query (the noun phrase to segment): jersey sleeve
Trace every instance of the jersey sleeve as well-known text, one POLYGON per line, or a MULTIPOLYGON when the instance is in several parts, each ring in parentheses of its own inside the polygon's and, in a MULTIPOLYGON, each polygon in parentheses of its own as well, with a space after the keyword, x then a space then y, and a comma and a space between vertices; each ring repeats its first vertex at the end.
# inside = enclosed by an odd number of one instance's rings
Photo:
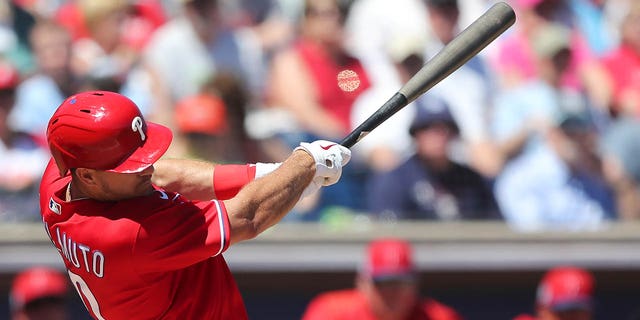
POLYGON ((190 201, 178 195, 174 195, 173 200, 169 194, 159 192, 161 198, 165 201, 169 201, 170 205, 149 215, 141 222, 133 250, 133 257, 138 262, 136 266, 142 272, 157 272, 174 270, 184 268, 222 253, 228 248, 230 239, 230 226, 226 209, 221 201, 190 201))
POLYGON ((230 164, 228 165, 219 165, 215 167, 213 181, 214 191, 216 199, 223 200, 229 199, 235 196, 241 188, 254 179, 256 175, 256 165, 234 165, 230 164))

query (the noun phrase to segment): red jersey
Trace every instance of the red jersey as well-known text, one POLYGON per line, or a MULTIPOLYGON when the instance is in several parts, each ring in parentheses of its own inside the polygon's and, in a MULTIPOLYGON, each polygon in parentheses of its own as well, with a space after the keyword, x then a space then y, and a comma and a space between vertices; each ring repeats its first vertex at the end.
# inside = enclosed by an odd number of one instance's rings
MULTIPOLYGON (((365 320, 376 320, 375 315, 371 311, 363 295, 358 291, 354 289, 345 290, 329 292, 322 294, 312 300, 301 320, 348 320, 352 319, 365 320)), ((421 303, 417 304, 410 314, 405 320, 458 320, 462 319, 453 309, 432 299, 425 299, 421 303)))
POLYGON ((239 291, 222 254, 228 247, 230 226, 225 207, 221 201, 190 201, 179 194, 156 190, 152 195, 115 202, 102 202, 89 199, 81 199, 68 202, 64 201, 66 188, 71 179, 69 175, 60 178, 58 169, 52 159, 46 169, 40 187, 41 214, 49 237, 60 254, 73 284, 91 315, 97 319, 247 319, 246 311, 239 291))
POLYGON ((339 65, 331 58, 329 53, 317 44, 310 41, 301 41, 296 44, 295 49, 305 64, 312 78, 320 105, 338 121, 342 124, 346 134, 351 126, 350 116, 352 107, 356 98, 370 86, 368 77, 362 65, 356 58, 350 57, 346 57, 343 64, 339 65), (353 91, 348 91, 340 89, 337 79, 340 72, 346 70, 351 70, 358 76, 359 84, 353 91))

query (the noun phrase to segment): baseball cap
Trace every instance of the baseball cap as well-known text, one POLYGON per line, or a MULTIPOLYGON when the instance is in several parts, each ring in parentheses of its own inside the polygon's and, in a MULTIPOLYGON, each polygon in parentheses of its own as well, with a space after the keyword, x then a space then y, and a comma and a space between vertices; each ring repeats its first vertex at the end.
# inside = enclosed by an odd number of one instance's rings
POLYGON ((431 95, 426 95, 416 101, 416 113, 409 128, 409 132, 412 136, 417 131, 428 127, 435 123, 445 123, 451 126, 456 134, 460 131, 457 124, 450 112, 448 103, 439 97, 431 95))
POLYGON ((540 57, 551 57, 555 55, 559 52, 571 48, 571 31, 566 27, 557 23, 546 23, 537 29, 536 30, 533 35, 531 45, 535 54, 540 57))
POLYGON ((374 281, 379 281, 405 279, 414 279, 415 273, 411 246, 407 241, 389 238, 382 238, 371 242, 368 246, 367 253, 367 259, 364 268, 364 274, 368 276, 374 281))
POLYGON ((64 297, 67 293, 68 288, 67 283, 67 279, 60 273, 56 270, 46 267, 33 267, 22 272, 17 275, 13 282, 10 294, 10 302, 12 310, 19 310, 29 303, 39 299, 51 297, 64 297))
POLYGON ((594 280, 592 275, 587 271, 578 267, 568 266, 561 266, 549 270, 544 276, 538 288, 537 295, 537 305, 545 307, 557 312, 573 310, 591 310, 594 285, 594 280))
POLYGON ((198 95, 187 97, 178 102, 175 111, 175 117, 178 129, 183 132, 188 133, 201 133, 213 135, 217 135, 222 133, 227 130, 226 115, 226 107, 223 101, 219 97, 208 94, 198 94, 198 95))

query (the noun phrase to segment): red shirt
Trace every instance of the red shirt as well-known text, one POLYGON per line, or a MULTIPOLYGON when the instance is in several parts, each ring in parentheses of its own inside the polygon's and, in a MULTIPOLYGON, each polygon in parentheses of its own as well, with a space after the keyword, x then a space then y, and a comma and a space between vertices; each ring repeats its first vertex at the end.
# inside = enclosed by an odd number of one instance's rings
MULTIPOLYGON (((312 300, 301 320, 348 320, 352 319, 365 320, 376 320, 376 318, 372 313, 363 295, 358 291, 354 289, 345 290, 329 292, 322 294, 312 300)), ((412 312, 406 320, 458 320, 462 319, 453 309, 432 299, 425 299, 421 303, 416 305, 412 312)))
MULTIPOLYGON (((603 58, 603 63, 613 81, 613 95, 614 103, 619 104, 626 90, 635 90, 636 92, 640 91, 640 54, 636 53, 632 48, 623 45, 603 58)), ((636 112, 640 112, 640 110, 635 110, 636 112)))
POLYGON ((191 201, 178 194, 158 190, 151 195, 117 202, 101 202, 88 199, 67 202, 63 201, 70 176, 60 177, 54 162, 50 161, 43 176, 40 189, 41 214, 48 234, 63 260, 73 283, 92 316, 97 319, 248 319, 239 291, 222 255, 229 245, 229 220, 223 203, 218 201, 191 201))
POLYGON ((334 61, 326 50, 317 44, 309 41, 299 41, 296 46, 295 49, 305 64, 313 80, 319 104, 338 121, 343 125, 345 133, 349 131, 351 124, 350 117, 351 109, 356 98, 370 86, 369 80, 362 65, 356 58, 350 57, 345 57, 344 62, 340 65, 334 61), (342 90, 339 85, 338 77, 340 71, 350 70, 358 74, 359 86, 353 91, 342 90))

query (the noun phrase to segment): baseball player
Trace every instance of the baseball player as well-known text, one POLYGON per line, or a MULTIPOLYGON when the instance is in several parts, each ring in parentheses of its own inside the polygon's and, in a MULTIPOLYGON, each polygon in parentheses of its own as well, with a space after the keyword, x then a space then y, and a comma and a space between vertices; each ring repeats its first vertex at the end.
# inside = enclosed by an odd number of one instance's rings
POLYGON ((11 320, 66 320, 71 319, 70 313, 67 309, 68 283, 64 275, 57 270, 42 266, 34 266, 21 271, 16 276, 13 280, 9 298, 11 314, 11 320))
POLYGON ((66 99, 50 119, 47 130, 47 140, 53 157, 43 175, 40 191, 41 212, 46 231, 62 258, 72 282, 90 314, 96 319, 246 319, 247 315, 241 296, 224 259, 222 253, 235 243, 255 237, 278 221, 294 206, 301 196, 338 181, 343 167, 350 159, 350 152, 347 148, 328 141, 301 143, 284 162, 276 164, 219 165, 191 160, 159 160, 170 144, 173 135, 168 128, 145 120, 136 105, 126 97, 112 92, 94 91, 76 94, 66 99))
POLYGON ((338 290, 321 293, 310 301, 303 315, 301 320, 349 320, 353 319, 364 320, 461 320, 462 318, 456 310, 430 297, 420 297, 418 274, 414 264, 413 250, 409 241, 396 238, 378 238, 368 243, 366 258, 356 277, 355 288, 338 290))
POLYGON ((592 274, 587 270, 573 266, 559 266, 549 270, 543 277, 537 289, 536 306, 536 317, 524 314, 514 317, 514 320, 589 320, 593 318, 593 304, 595 280, 592 274))

